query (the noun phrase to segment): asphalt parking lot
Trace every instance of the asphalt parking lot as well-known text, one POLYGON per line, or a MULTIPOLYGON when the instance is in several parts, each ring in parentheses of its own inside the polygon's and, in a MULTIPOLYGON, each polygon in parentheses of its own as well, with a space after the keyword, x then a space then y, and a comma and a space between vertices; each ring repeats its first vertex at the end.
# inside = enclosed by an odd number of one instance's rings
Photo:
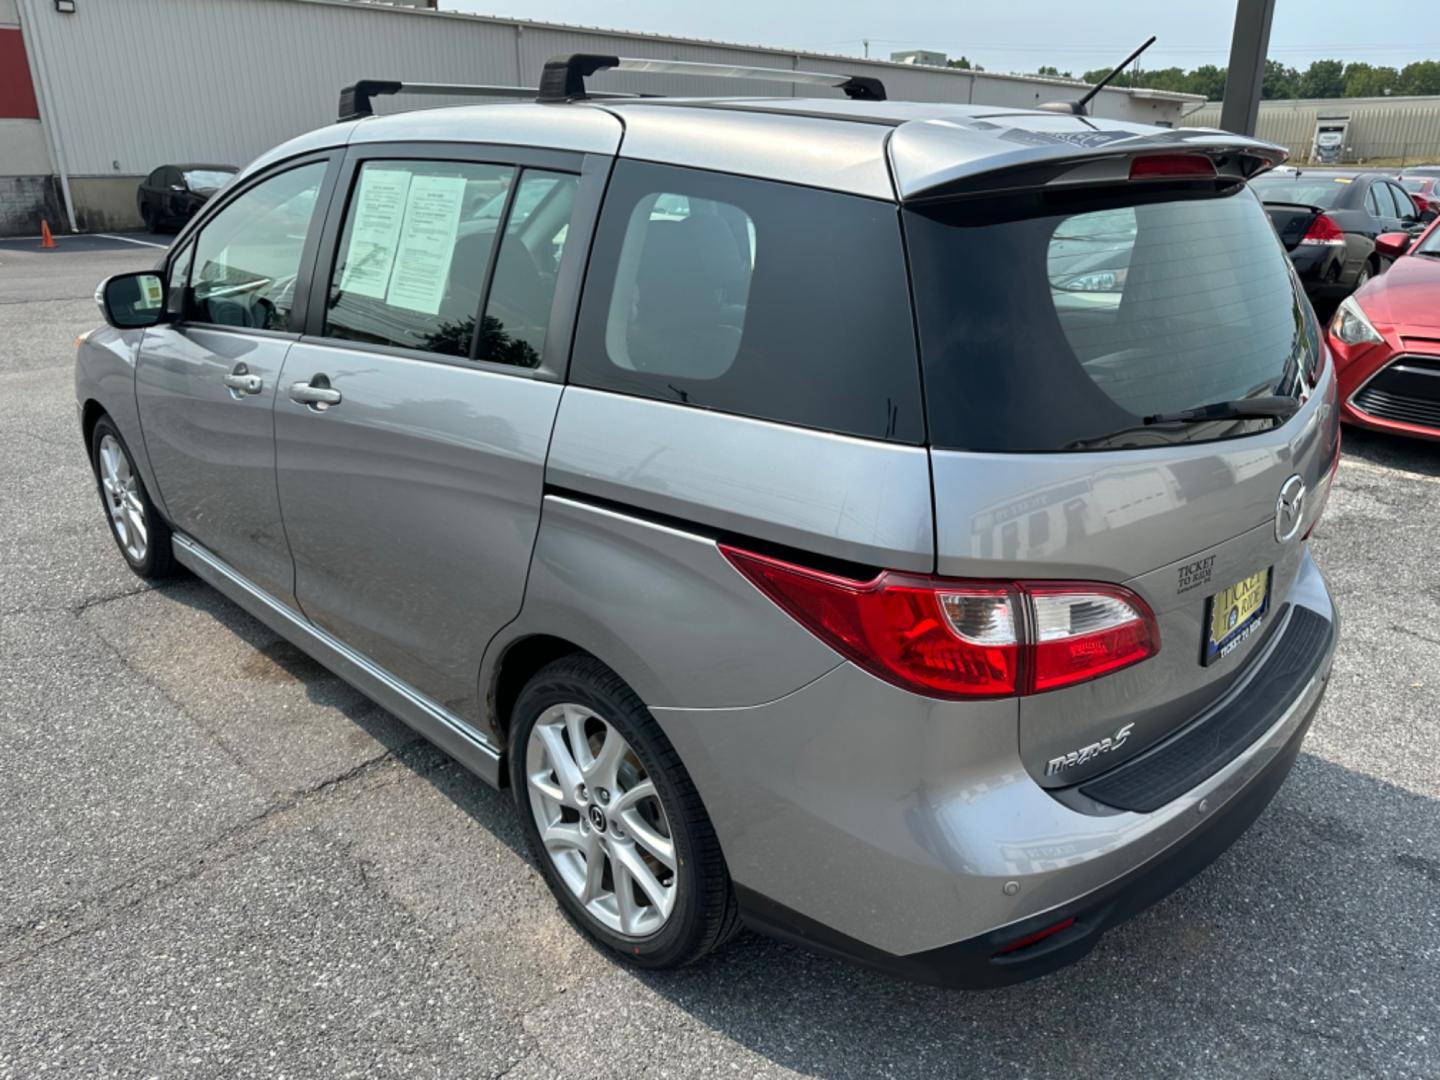
POLYGON ((1337 487, 1313 544, 1346 619, 1333 686, 1292 777, 1254 829, 1190 886, 1108 936, 1079 966, 1016 988, 973 995, 913 986, 748 935, 707 963, 677 974, 638 975, 599 956, 561 917, 526 854, 510 803, 211 590, 186 577, 154 590, 128 573, 108 534, 78 434, 71 377, 74 337, 99 319, 90 295, 101 276, 152 264, 158 252, 131 242, 64 241, 51 253, 28 241, 0 244, 0 476, 0 779, 0 1076, 872 1077, 988 1076, 1429 1077, 1440 1075, 1440 480, 1440 447, 1349 432, 1337 487))

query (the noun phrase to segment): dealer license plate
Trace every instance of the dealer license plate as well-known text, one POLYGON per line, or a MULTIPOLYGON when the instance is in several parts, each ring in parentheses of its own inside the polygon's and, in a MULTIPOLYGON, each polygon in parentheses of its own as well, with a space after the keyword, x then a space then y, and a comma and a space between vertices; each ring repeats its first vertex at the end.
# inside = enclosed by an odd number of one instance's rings
POLYGON ((1206 637, 1202 662, 1207 666, 1228 655, 1244 641, 1259 631, 1269 607, 1272 575, 1272 568, 1267 568, 1228 587, 1208 598, 1205 617, 1206 637))

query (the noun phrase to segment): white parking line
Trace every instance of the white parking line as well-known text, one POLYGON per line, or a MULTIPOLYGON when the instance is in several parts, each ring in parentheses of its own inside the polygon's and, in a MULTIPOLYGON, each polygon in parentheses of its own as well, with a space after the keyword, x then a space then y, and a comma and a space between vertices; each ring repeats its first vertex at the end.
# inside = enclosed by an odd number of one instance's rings
POLYGON ((135 239, 133 238, 108 234, 92 234, 99 238, 109 239, 144 246, 164 249, 169 245, 135 239))
POLYGON ((1398 477, 1434 484, 1440 484, 1440 477, 1423 473, 1419 473, 1401 468, 1378 465, 1370 462, 1347 458, 1342 455, 1340 467, 1342 471, 1356 471, 1367 472, 1392 477, 1398 477))

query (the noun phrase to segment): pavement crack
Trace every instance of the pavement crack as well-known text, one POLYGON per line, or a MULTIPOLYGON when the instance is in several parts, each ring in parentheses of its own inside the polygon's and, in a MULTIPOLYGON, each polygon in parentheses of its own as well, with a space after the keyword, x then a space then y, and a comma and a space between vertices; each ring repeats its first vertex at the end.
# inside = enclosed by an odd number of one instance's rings
POLYGON ((71 614, 78 616, 92 608, 107 604, 116 601, 144 594, 150 592, 157 591, 158 585, 143 585, 121 592, 95 597, 87 598, 69 609, 71 614))
MULTIPOLYGON (((370 757, 341 773, 294 792, 224 830, 172 863, 148 869, 76 904, 40 913, 22 925, 15 925, 0 932, 0 971, 25 962, 75 937, 96 931, 120 914, 226 864, 264 844, 279 827, 309 806, 398 761, 399 753, 425 740, 417 739, 370 757)), ((415 770, 407 768, 404 775, 419 775, 415 770)))

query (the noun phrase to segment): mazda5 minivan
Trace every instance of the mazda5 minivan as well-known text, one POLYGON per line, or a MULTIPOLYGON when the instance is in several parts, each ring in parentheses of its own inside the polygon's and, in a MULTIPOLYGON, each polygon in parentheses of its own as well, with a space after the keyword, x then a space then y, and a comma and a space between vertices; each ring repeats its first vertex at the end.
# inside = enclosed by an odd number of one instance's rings
POLYGON ((847 97, 671 99, 588 93, 583 79, 615 58, 565 57, 549 64, 538 99, 371 116, 370 97, 402 86, 362 82, 345 94, 345 121, 296 139, 257 159, 182 232, 155 271, 112 277, 97 293, 108 322, 79 345, 78 417, 120 553, 145 578, 185 566, 490 781, 511 791, 543 874, 567 914, 601 945, 641 967, 696 961, 743 926, 935 984, 985 986, 1020 980, 1080 958, 1112 926, 1192 877, 1248 827, 1282 784, 1321 701, 1337 638, 1337 614, 1307 547, 1339 461, 1336 378, 1316 321, 1249 179, 1284 159, 1282 149, 1249 138, 999 107, 889 102, 874 80, 831 78, 847 97))

